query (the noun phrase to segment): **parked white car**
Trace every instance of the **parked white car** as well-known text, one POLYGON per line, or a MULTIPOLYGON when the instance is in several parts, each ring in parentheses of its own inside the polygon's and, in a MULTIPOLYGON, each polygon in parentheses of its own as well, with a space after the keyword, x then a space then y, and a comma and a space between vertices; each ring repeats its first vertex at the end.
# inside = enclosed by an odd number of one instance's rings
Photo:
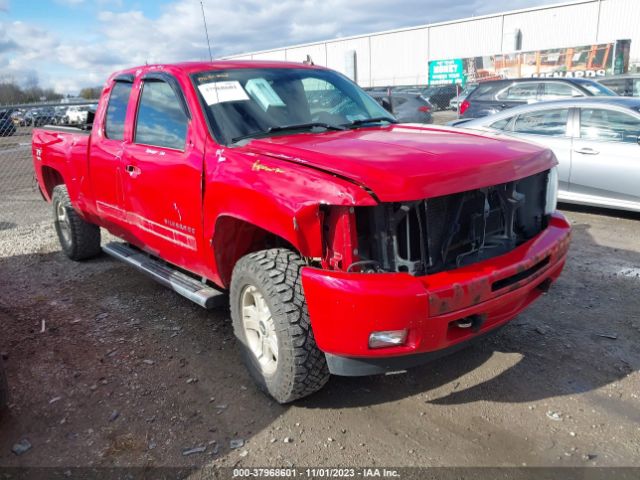
POLYGON ((88 111, 92 108, 88 105, 81 105, 79 106, 72 106, 68 107, 66 112, 65 119, 67 124, 74 125, 78 125, 83 124, 87 122, 88 111))
POLYGON ((586 97, 574 99, 551 101, 516 107, 482 118, 452 121, 449 125, 462 128, 497 132, 535 142, 552 149, 558 160, 559 200, 564 202, 620 209, 640 212, 640 99, 628 97, 586 97))

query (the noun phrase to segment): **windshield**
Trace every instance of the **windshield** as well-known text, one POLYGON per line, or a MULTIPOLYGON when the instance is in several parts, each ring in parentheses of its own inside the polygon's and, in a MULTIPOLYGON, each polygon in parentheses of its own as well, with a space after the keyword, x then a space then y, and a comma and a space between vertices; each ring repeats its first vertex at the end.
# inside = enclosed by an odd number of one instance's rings
POLYGON ((394 118, 376 102, 346 77, 330 70, 283 68, 239 69, 207 71, 193 75, 193 79, 218 142, 229 144, 239 139, 285 131, 287 127, 298 126, 338 128, 365 123, 367 119, 377 120, 384 119, 395 122, 394 118))
POLYGON ((593 81, 583 81, 578 82, 582 87, 586 89, 595 96, 618 96, 615 92, 603 85, 597 82, 593 81))

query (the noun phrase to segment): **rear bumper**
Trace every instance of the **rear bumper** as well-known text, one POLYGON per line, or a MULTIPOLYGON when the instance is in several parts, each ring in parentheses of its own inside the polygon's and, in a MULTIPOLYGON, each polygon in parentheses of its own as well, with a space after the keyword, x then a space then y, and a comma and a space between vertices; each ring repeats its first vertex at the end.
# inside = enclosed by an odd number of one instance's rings
POLYGON ((305 268, 301 274, 315 339, 319 348, 326 353, 332 373, 346 375, 359 375, 408 368, 461 347, 473 339, 506 324, 546 290, 560 275, 565 262, 570 240, 570 226, 561 214, 554 214, 549 226, 536 237, 507 254, 458 269, 417 278, 405 273, 361 274, 305 268), (401 346, 377 349, 370 349, 367 342, 372 331, 408 329, 407 341, 401 346), (455 322, 470 317, 474 319, 474 328, 459 328, 455 322))

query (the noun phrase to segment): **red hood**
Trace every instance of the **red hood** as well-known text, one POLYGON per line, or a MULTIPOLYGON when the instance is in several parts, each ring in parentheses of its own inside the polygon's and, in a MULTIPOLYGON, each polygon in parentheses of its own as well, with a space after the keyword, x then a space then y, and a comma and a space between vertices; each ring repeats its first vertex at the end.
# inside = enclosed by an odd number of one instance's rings
POLYGON ((252 140, 245 148, 253 152, 320 169, 348 178, 372 190, 381 201, 407 201, 439 196, 503 183, 525 177, 550 168, 557 163, 551 151, 532 144, 478 132, 465 132, 446 128, 395 125, 387 127, 368 128, 317 134, 305 133, 252 140))

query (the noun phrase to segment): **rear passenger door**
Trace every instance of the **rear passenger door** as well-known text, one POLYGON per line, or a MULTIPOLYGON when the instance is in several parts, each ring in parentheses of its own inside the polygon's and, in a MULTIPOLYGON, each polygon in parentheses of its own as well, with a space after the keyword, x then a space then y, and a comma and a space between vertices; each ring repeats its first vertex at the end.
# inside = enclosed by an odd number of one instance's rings
POLYGON ((637 141, 640 134, 640 117, 623 111, 604 108, 590 108, 584 107, 579 109, 579 137, 574 139, 572 155, 571 192, 581 196, 583 200, 604 205, 640 207, 640 146, 637 141))
POLYGON ((127 144, 124 159, 126 186, 125 198, 129 219, 138 237, 140 246, 170 262, 193 271, 199 271, 198 255, 202 234, 202 176, 204 146, 198 143, 192 128, 191 115, 181 88, 176 79, 167 73, 153 72, 145 75, 140 81, 135 122, 131 134, 131 142, 127 144))

